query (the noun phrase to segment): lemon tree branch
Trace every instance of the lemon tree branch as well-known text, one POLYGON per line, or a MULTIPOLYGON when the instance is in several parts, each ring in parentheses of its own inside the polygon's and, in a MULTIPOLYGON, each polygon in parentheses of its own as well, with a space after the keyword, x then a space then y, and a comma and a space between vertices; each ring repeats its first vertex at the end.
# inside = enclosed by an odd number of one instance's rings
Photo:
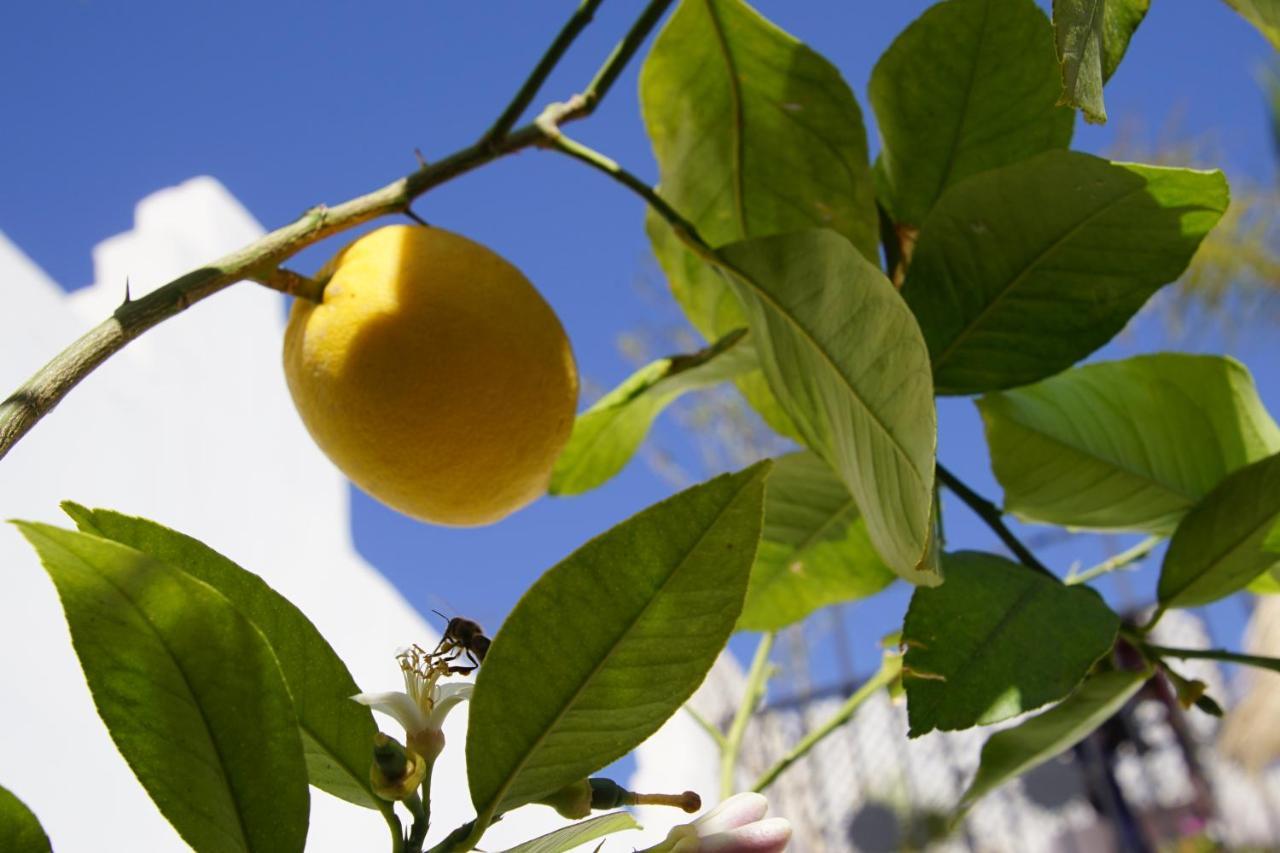
MULTIPOLYGON (((279 265, 303 249, 323 239, 379 217, 408 211, 410 202, 431 189, 508 154, 546 142, 545 134, 536 122, 508 132, 496 123, 475 143, 376 190, 331 207, 316 206, 291 223, 273 231, 253 243, 171 281, 143 297, 125 301, 107 318, 49 361, 0 404, 0 459, 94 369, 150 328, 238 281, 255 280, 280 289, 289 286, 287 276, 279 276, 279 265)), ((651 0, 601 67, 583 94, 543 111, 558 125, 590 114, 673 0, 651 0)), ((598 3, 585 1, 554 43, 507 109, 521 111, 537 90, 572 39, 584 27, 598 3)), ((291 286, 303 287, 296 279, 291 286)))

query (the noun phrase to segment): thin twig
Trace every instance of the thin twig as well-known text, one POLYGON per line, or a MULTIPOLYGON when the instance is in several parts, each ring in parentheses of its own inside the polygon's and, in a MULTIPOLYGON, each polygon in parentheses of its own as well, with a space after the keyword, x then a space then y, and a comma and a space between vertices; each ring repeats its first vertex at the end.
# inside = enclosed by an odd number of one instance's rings
POLYGON ((283 267, 278 267, 262 273, 251 275, 251 280, 270 288, 295 297, 302 298, 317 302, 321 300, 325 284, 283 267))
MULTIPOLYGON (((407 211, 412 201, 431 189, 505 155, 546 142, 545 129, 532 122, 494 141, 484 135, 475 143, 372 192, 331 207, 319 206, 308 211, 296 221, 273 231, 245 247, 171 281, 143 297, 123 303, 112 316, 82 336, 45 365, 0 404, 0 459, 94 369, 150 328, 236 282, 266 276, 299 251, 323 239, 379 217, 407 211)), ((590 115, 672 0, 656 0, 648 5, 593 78, 584 95, 545 110, 543 116, 555 126, 590 115)))
POLYGON ((937 468, 938 477, 942 483, 973 510, 1004 543, 1023 565, 1060 582, 1056 575, 1045 566, 1012 532, 1003 522, 1001 510, 997 506, 974 491, 939 462, 937 468))
POLYGON ((805 736, 791 751, 757 779, 751 790, 761 793, 774 782, 782 773, 807 754, 825 738, 848 722, 865 701, 882 688, 890 684, 901 673, 901 657, 897 655, 886 655, 881 667, 875 674, 860 686, 828 720, 805 736))
POLYGON ((721 799, 727 799, 733 792, 736 763, 743 738, 749 721, 765 692, 769 673, 769 658, 776 635, 775 632, 766 632, 761 638, 747 676, 744 693, 726 738, 726 742, 721 752, 721 799))
POLYGON ((526 110, 579 33, 592 21, 595 12, 604 0, 583 0, 576 11, 565 24, 508 105, 485 134, 482 140, 491 144, 505 137, 526 110))
POLYGON ((713 740, 722 751, 726 747, 727 741, 725 734, 705 717, 689 704, 687 702, 682 708, 713 740))
POLYGON ((1122 568, 1145 558, 1163 541, 1164 537, 1153 535, 1091 568, 1081 572, 1069 574, 1064 583, 1069 585, 1082 584, 1113 571, 1122 568))
POLYGON ((1276 658, 1252 655, 1220 649, 1188 649, 1167 647, 1143 643, 1143 649, 1159 657, 1172 657, 1182 659, 1209 659, 1248 665, 1280 672, 1280 659, 1276 658))

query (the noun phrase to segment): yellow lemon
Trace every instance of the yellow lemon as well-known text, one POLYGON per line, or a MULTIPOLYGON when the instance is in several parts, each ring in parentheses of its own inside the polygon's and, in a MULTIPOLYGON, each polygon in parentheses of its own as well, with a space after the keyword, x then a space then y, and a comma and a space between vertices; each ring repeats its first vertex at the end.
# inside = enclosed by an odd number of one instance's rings
POLYGON ((571 432, 578 390, 577 372, 568 340, 554 312, 520 271, 483 245, 444 230, 407 225, 384 227, 350 243, 317 276, 326 283, 321 303, 296 299, 285 334, 284 365, 288 386, 301 419, 320 448, 357 485, 392 508, 423 521, 455 526, 491 524, 544 494, 556 458, 571 432))

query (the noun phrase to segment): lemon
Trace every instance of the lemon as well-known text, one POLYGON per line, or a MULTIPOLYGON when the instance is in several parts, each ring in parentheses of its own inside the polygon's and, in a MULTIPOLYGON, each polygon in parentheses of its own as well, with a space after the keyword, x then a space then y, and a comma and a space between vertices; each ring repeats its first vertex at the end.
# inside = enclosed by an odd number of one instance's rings
POLYGON ((495 522, 544 494, 554 463, 572 429, 578 389, 577 374, 569 342, 555 313, 520 271, 486 247, 443 229, 404 225, 384 227, 355 240, 330 261, 317 277, 327 281, 320 304, 299 298, 293 305, 284 340, 284 373, 298 413, 319 447, 354 483, 385 504, 413 518, 444 525, 467 526, 495 522))

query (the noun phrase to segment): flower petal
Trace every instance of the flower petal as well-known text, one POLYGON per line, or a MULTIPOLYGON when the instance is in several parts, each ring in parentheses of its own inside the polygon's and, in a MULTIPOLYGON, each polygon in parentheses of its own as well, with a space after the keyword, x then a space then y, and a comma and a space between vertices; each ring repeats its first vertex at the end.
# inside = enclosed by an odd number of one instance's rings
POLYGON ((785 818, 771 818, 750 823, 725 832, 716 833, 701 838, 697 853, 781 853, 789 842, 791 835, 791 826, 785 818))
POLYGON ((404 692, 396 691, 379 693, 361 693, 351 697, 355 701, 370 707, 397 720, 408 734, 414 734, 422 731, 428 727, 429 721, 412 698, 404 692))
POLYGON ((436 688, 433 707, 428 718, 426 725, 435 730, 440 730, 449 711, 463 701, 470 699, 475 685, 468 683, 449 683, 436 688))
POLYGON ((760 820, 768 810, 768 799, 761 794, 753 792, 744 792, 735 795, 722 802, 711 811, 694 821, 700 835, 705 836, 729 830, 760 820))

